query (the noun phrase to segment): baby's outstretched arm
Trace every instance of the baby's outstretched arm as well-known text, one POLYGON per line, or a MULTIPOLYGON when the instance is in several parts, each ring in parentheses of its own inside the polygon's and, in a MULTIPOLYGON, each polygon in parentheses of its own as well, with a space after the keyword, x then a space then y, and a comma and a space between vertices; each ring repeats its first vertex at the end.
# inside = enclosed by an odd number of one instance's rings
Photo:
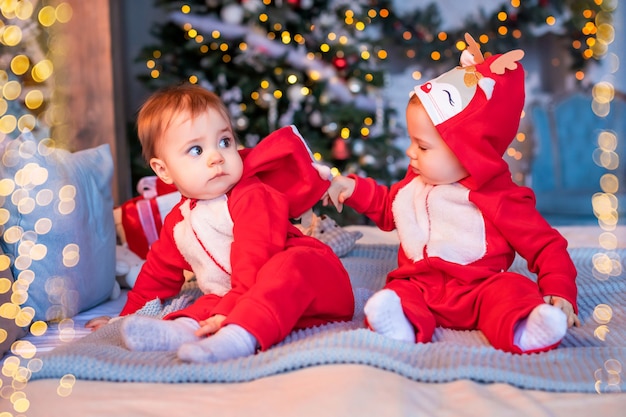
POLYGON ((574 326, 578 327, 582 326, 580 320, 576 314, 575 314, 573 306, 570 302, 563 298, 558 296, 548 296, 544 296, 544 301, 547 303, 559 308, 566 314, 568 322, 568 327, 574 326))
POLYGON ((341 212, 345 201, 352 196, 357 182, 354 179, 339 175, 334 177, 330 186, 323 198, 323 203, 325 207, 330 202, 337 208, 338 212, 341 212))

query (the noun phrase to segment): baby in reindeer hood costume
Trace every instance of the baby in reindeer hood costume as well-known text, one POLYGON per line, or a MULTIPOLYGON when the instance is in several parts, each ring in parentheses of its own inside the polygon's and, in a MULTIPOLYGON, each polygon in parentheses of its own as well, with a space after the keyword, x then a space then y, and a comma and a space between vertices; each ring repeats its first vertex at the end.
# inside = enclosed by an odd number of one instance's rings
POLYGON ((365 306, 366 320, 372 330, 392 338, 409 342, 429 342, 437 326, 462 330, 481 330, 495 348, 514 353, 526 353, 550 350, 560 343, 570 325, 579 325, 576 302, 575 268, 567 251, 567 241, 547 223, 536 209, 534 194, 529 188, 516 185, 502 156, 517 132, 524 103, 524 71, 519 61, 525 54, 518 50, 484 59, 475 41, 466 34, 469 47, 462 54, 461 65, 413 89, 407 108, 407 125, 411 143, 406 151, 410 164, 406 177, 390 187, 378 185, 374 180, 355 176, 335 177, 328 196, 339 204, 344 203, 369 217, 383 230, 397 229, 401 244, 398 256, 398 268, 389 273, 385 287, 374 295, 365 306), (537 282, 509 270, 517 251, 528 263, 528 268, 538 276, 537 282))

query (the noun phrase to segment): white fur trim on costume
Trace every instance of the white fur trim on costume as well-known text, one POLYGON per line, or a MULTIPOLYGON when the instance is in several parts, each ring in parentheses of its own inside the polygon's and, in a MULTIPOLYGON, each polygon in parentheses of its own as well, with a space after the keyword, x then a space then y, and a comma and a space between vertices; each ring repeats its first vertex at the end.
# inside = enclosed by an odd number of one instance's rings
POLYGON ((311 150, 306 142, 295 125, 289 125, 293 132, 301 141, 307 150, 312 161, 315 161, 313 154, 311 150))
POLYGON ((233 223, 228 210, 226 195, 210 200, 198 201, 191 211, 189 199, 179 206, 184 219, 174 227, 174 238, 177 246, 194 271, 200 289, 205 294, 216 294, 223 297, 231 288, 231 277, 213 262, 205 250, 209 250, 214 259, 228 271, 232 271, 230 261, 230 250, 233 239, 233 223), (198 240, 202 241, 202 246, 198 240))
POLYGON ((299 138, 306 149, 311 159, 313 167, 317 170, 321 178, 325 180, 332 180, 332 174, 329 167, 316 163, 316 161, 311 150, 306 142, 295 125, 289 125, 295 135, 299 138))
POLYGON ((492 96, 495 85, 495 80, 492 79, 487 77, 486 77, 479 79, 478 83, 481 89, 482 89, 486 96, 488 100, 490 100, 492 96))
POLYGON ((459 184, 453 184, 436 186, 429 196, 428 203, 429 207, 428 211, 431 219, 431 237, 428 247, 429 256, 438 256, 445 260, 463 265, 472 263, 482 258, 486 252, 486 236, 484 219, 481 212, 469 199, 469 189, 459 184))
POLYGON ((484 220, 479 210, 469 199, 469 190, 458 183, 435 186, 424 184, 420 177, 416 178, 399 191, 392 207, 394 217, 401 243, 407 257, 415 261, 423 260, 425 249, 429 257, 438 257, 446 261, 466 265, 481 259, 486 254, 486 237, 484 220))
POLYGON ((330 167, 316 163, 312 163, 312 165, 318 172, 321 178, 322 179, 331 181, 333 177, 332 174, 330 167))
POLYGON ((398 192, 392 206, 392 210, 401 243, 405 253, 409 258, 416 262, 423 259, 423 251, 429 240, 429 229, 428 214, 426 210, 426 202, 428 194, 434 186, 425 184, 418 176, 398 192))
POLYGON ((477 63, 473 54, 467 49, 465 49, 461 54, 460 61, 460 65, 463 67, 467 67, 475 65, 477 65, 477 63))

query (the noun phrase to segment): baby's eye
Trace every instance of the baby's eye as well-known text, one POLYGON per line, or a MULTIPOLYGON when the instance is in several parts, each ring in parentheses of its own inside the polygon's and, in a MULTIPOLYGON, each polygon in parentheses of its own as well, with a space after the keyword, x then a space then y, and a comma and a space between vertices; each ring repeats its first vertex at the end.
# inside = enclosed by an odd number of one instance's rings
POLYGON ((450 105, 454 107, 455 105, 454 101, 451 94, 448 90, 443 90, 448 96, 448 100, 450 105))
POLYGON ((193 146, 188 150, 188 154, 195 156, 197 156, 201 155, 203 151, 202 147, 195 145, 197 146, 193 146))
POLYGON ((219 147, 222 148, 229 148, 231 145, 231 139, 227 137, 220 139, 219 143, 219 147))

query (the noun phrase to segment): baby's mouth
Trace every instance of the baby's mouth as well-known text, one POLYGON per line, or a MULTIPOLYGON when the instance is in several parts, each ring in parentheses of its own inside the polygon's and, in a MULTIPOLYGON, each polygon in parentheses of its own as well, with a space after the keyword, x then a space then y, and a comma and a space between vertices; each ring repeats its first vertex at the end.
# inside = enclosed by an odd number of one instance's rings
POLYGON ((224 176, 227 175, 225 172, 221 171, 219 172, 218 172, 208 181, 212 181, 213 180, 224 176))

